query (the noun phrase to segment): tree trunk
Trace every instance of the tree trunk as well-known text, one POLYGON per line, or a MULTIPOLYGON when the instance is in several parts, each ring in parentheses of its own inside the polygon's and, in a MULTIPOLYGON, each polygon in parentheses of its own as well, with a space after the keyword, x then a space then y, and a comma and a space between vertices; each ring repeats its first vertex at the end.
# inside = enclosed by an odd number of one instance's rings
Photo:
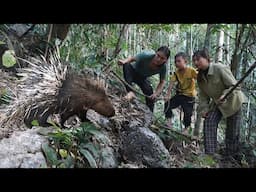
POLYGON ((226 39, 226 65, 229 65, 230 63, 230 41, 229 32, 227 32, 226 39))
POLYGON ((237 25, 236 34, 235 47, 231 62, 231 70, 235 78, 237 77, 238 68, 239 64, 240 56, 242 56, 238 53, 239 51, 241 42, 243 33, 244 33, 245 25, 246 24, 242 24, 240 28, 239 25, 237 25))
POLYGON ((52 34, 52 38, 58 38, 63 41, 67 36, 68 32, 69 32, 70 24, 53 24, 52 34))
POLYGON ((174 36, 175 40, 174 43, 175 41, 175 52, 178 53, 179 51, 179 44, 180 40, 179 33, 179 24, 175 24, 175 32, 174 36))
POLYGON ((190 63, 192 61, 193 51, 193 45, 192 32, 192 24, 190 27, 190 63))
POLYGON ((127 30, 127 24, 123 24, 123 25, 119 27, 121 28, 117 42, 116 47, 114 51, 113 58, 114 58, 118 55, 121 50, 121 49, 120 45, 121 47, 121 42, 123 37, 127 30))
POLYGON ((128 35, 129 33, 128 37, 129 41, 128 48, 128 55, 131 55, 132 51, 132 31, 133 25, 130 25, 128 31, 128 35))
POLYGON ((207 24, 206 34, 205 37, 204 44, 204 48, 206 48, 209 52, 210 50, 210 44, 211 30, 214 25, 215 24, 207 24))
POLYGON ((222 30, 219 32, 218 45, 216 53, 216 62, 220 62, 223 63, 223 52, 224 36, 224 31, 222 30))
POLYGON ((136 31, 137 27, 135 23, 133 26, 134 26, 133 31, 133 54, 134 56, 137 52, 136 47, 136 36, 137 34, 136 33, 137 29, 136 31))
POLYGON ((125 51, 124 52, 125 57, 128 57, 129 51, 129 38, 130 24, 127 25, 127 31, 126 29, 125 36, 126 44, 127 46, 125 51))
POLYGON ((186 54, 189 55, 191 54, 189 52, 190 48, 190 42, 189 44, 190 40, 190 33, 188 32, 186 32, 186 47, 185 51, 186 49, 186 54))

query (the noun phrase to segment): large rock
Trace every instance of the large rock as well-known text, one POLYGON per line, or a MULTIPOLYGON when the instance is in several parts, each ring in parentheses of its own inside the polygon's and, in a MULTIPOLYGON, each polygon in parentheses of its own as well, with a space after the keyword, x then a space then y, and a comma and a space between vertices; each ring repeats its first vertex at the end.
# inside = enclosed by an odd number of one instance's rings
POLYGON ((165 147, 163 143, 158 136, 149 129, 145 127, 142 127, 134 125, 127 124, 122 127, 120 138, 121 140, 121 148, 120 148, 122 152, 123 158, 131 162, 134 162, 145 165, 148 167, 157 168, 169 168, 170 166, 170 155, 168 151, 165 147))
POLYGON ((41 151, 41 147, 42 143, 47 143, 48 141, 46 137, 37 134, 37 129, 28 129, 30 130, 22 131, 18 131, 13 133, 10 138, 5 138, 0 141, 0 168, 38 168, 47 167, 45 159, 41 151))
POLYGON ((100 143, 99 153, 98 156, 94 157, 96 161, 99 168, 117 168, 118 166, 118 160, 117 155, 118 155, 115 151, 115 144, 113 143, 114 139, 112 132, 111 134, 111 129, 108 128, 109 124, 109 120, 108 119, 92 110, 88 110, 87 114, 87 118, 96 125, 100 126, 101 128, 100 132, 102 133, 100 136, 99 134, 97 139, 100 143))

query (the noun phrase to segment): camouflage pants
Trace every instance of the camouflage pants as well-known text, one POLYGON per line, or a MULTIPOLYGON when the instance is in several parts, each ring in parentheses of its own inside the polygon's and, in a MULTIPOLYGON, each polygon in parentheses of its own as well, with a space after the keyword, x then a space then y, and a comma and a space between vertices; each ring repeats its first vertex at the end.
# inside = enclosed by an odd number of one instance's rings
MULTIPOLYGON (((207 117, 205 118, 204 123, 204 141, 205 153, 208 154, 212 154, 216 152, 217 144, 217 130, 218 124, 220 121, 222 117, 222 115, 218 108, 217 108, 213 111, 209 112, 207 117)), ((226 151, 227 155, 231 155, 235 154, 238 150, 240 132, 241 122, 241 109, 234 114, 226 119, 227 123, 226 131, 225 136, 226 151)))

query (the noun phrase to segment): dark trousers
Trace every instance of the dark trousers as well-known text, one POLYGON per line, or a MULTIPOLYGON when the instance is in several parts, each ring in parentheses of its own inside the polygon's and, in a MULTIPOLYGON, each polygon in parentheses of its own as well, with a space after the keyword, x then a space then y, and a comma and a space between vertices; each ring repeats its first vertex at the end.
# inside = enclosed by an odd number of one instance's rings
POLYGON ((180 106, 181 106, 182 109, 184 113, 184 123, 185 127, 186 127, 190 126, 191 122, 191 116, 192 116, 195 99, 194 97, 190 97, 183 95, 175 95, 175 96, 171 98, 168 102, 165 103, 165 115, 167 118, 171 118, 173 116, 172 109, 176 108, 180 106))
MULTIPOLYGON (((148 79, 141 76, 137 73, 131 65, 132 64, 128 63, 123 65, 123 70, 124 78, 127 83, 132 86, 132 84, 133 82, 137 84, 141 89, 144 94, 149 96, 153 94, 153 89, 148 79)), ((146 104, 153 113, 154 105, 154 101, 146 97, 145 96, 146 104)), ((132 89, 126 85, 125 85, 127 92, 132 91, 132 89)))
MULTIPOLYGON (((214 111, 209 112, 207 116, 204 121, 204 139, 205 153, 210 154, 212 154, 216 152, 217 144, 217 130, 218 124, 220 121, 222 117, 222 115, 218 108, 216 107, 214 111)), ((241 109, 233 115, 227 118, 227 124, 225 136, 226 151, 227 155, 232 155, 238 152, 239 138, 240 134, 241 120, 241 109)))

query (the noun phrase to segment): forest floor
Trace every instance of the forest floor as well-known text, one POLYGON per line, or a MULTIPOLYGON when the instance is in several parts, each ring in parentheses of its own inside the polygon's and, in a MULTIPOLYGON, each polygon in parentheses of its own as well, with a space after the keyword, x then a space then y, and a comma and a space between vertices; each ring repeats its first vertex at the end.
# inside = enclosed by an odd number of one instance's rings
POLYGON ((218 143, 218 147, 217 152, 214 156, 209 156, 204 153, 203 141, 202 137, 200 140, 192 140, 182 136, 176 134, 177 131, 174 132, 170 130, 164 128, 158 129, 154 126, 155 131, 160 137, 169 151, 172 158, 172 167, 179 168, 255 168, 256 166, 255 146, 244 143, 241 143, 239 149, 240 147, 237 157, 225 156, 225 145, 222 143, 218 143))

